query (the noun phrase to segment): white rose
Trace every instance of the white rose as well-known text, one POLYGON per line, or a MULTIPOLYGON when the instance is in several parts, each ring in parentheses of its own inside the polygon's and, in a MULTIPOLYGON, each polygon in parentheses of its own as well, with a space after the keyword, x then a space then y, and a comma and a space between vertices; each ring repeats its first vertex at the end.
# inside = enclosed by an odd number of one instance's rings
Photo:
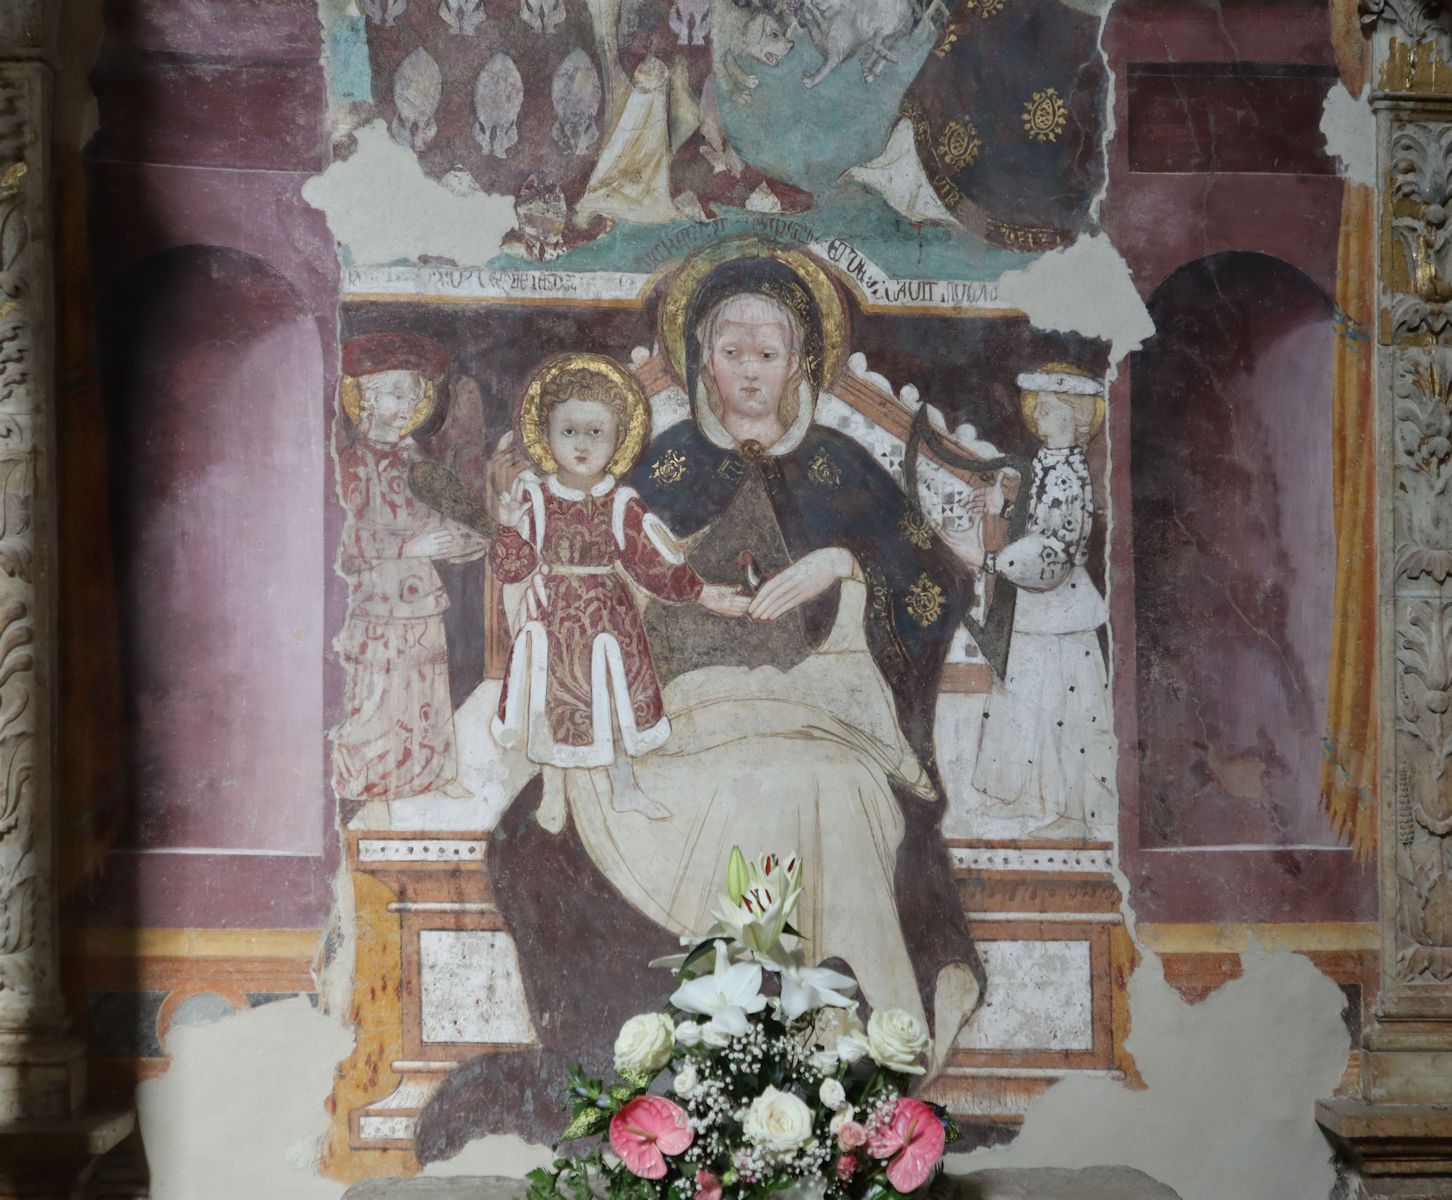
POLYGON ((701 1027, 701 1038, 704 1045, 713 1049, 723 1049, 731 1043, 731 1034, 719 1028, 713 1023, 708 1023, 701 1027))
POLYGON ((746 1139, 769 1157, 787 1159, 812 1137, 812 1112, 801 1099, 794 1095, 769 1086, 751 1104, 746 1113, 742 1125, 746 1139))
POLYGON ((835 1138, 845 1124, 850 1121, 855 1120, 855 1108, 847 1104, 834 1114, 829 1125, 829 1133, 835 1138))
POLYGON ((828 1078, 823 1081, 819 1090, 819 1099, 824 1106, 835 1111, 844 1105, 846 1101, 846 1094, 843 1086, 836 1078, 828 1078))
POLYGON ((861 1034, 839 1038, 835 1052, 842 1062, 851 1065, 860 1061, 867 1053, 867 1048, 861 1034))
POLYGON ((675 1093, 683 1098, 688 1098, 695 1092, 699 1085, 699 1075, 694 1062, 687 1060, 676 1074, 673 1083, 673 1089, 675 1093))
POLYGON ((899 1009, 874 1011, 869 1021, 866 1037, 868 1053, 880 1067, 906 1074, 923 1074, 926 1070, 920 1063, 921 1056, 930 1047, 930 1040, 922 1024, 913 1016, 899 1009))
POLYGON ((675 1042, 682 1047, 688 1049, 694 1048, 700 1045, 702 1041, 702 1030, 700 1024, 693 1022, 683 1022, 675 1026, 675 1042))
POLYGON ((614 1046, 615 1068, 618 1073, 655 1073, 669 1062, 673 1051, 675 1031, 670 1018, 662 1014, 651 1013, 638 1015, 629 1019, 622 1027, 614 1046))

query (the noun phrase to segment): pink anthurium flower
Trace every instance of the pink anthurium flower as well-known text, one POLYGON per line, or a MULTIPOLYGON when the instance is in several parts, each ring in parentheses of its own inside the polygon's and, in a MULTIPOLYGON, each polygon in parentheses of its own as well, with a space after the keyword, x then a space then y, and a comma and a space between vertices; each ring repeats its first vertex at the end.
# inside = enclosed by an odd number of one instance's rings
POLYGON ((705 1169, 699 1169, 696 1175, 696 1200, 721 1200, 723 1192, 723 1186, 721 1180, 705 1169))
POLYGON ((936 1112, 927 1104, 917 1099, 905 1097, 897 1100, 891 1117, 875 1126, 869 1136, 868 1149, 875 1159, 889 1159, 886 1169, 888 1180, 898 1192, 907 1193, 914 1191, 925 1183, 942 1157, 946 1141, 943 1125, 936 1112))
POLYGON ((646 1095, 630 1100, 612 1118, 609 1129, 611 1147, 631 1173, 641 1178, 662 1179, 667 1171, 665 1156, 681 1154, 695 1141, 686 1112, 674 1103, 662 1097, 646 1095))

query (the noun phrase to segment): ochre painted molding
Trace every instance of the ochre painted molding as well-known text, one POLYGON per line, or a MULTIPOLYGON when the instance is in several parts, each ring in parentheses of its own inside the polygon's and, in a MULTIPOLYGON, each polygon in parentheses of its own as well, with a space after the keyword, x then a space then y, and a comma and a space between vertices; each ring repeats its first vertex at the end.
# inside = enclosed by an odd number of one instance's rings
POLYGON ((1196 924, 1141 923, 1135 928, 1140 945, 1158 954, 1241 953, 1248 949, 1252 937, 1269 949, 1284 949, 1296 952, 1376 949, 1379 943, 1378 925, 1373 922, 1343 922, 1339 923, 1258 923, 1196 924))
POLYGON ((244 929, 124 928, 86 928, 78 939, 79 945, 72 951, 87 959, 103 957, 174 957, 297 958, 311 960, 316 953, 324 931, 317 929, 244 929))

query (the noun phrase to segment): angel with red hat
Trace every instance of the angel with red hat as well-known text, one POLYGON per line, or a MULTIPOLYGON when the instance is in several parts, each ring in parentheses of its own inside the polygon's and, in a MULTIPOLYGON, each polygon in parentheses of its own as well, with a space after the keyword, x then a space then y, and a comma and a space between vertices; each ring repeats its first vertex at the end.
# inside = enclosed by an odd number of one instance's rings
POLYGON ((464 561, 484 555, 490 543, 482 534, 435 512, 410 494, 409 470, 423 458, 410 437, 434 409, 436 390, 448 367, 447 353, 435 342, 419 335, 385 332, 352 337, 343 345, 342 407, 359 434, 338 451, 339 493, 347 512, 337 564, 349 587, 348 616, 335 644, 347 671, 345 718, 334 734, 333 786, 341 800, 395 800, 435 791, 458 798, 469 794, 457 780, 457 757, 444 622, 449 600, 433 564, 437 560, 464 561))

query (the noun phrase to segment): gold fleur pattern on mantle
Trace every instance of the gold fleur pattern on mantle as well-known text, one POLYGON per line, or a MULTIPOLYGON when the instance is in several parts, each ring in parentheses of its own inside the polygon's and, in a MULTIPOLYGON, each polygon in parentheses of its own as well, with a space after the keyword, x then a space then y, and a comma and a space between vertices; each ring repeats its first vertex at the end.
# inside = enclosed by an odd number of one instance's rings
POLYGON ((914 546, 920 549, 928 549, 932 544, 932 527, 925 514, 921 512, 910 511, 902 519, 899 524, 900 529, 914 546))
POLYGON ((685 458, 676 451, 670 450, 654 463, 650 472, 651 478, 658 483, 669 485, 679 482, 686 474, 688 465, 685 458))
POLYGON ((982 142, 971 120, 966 115, 947 124, 941 132, 937 147, 938 157, 945 167, 955 170, 971 164, 981 154, 982 142))
MULTIPOLYGON (((966 0, 963 6, 963 15, 959 18, 946 23, 944 35, 934 51, 937 57, 945 58, 962 37, 971 32, 970 22, 974 13, 985 22, 1005 9, 1008 0, 966 0)), ((934 19, 934 9, 938 8, 946 19, 948 6, 936 0, 924 14, 923 20, 930 21, 934 19)))
POLYGON ((841 479, 841 472, 835 463, 825 451, 819 451, 810 464, 808 470, 809 477, 818 485, 834 487, 839 486, 841 479))
POLYGON ((909 590, 905 598, 907 611, 921 626, 926 627, 936 621, 941 614, 946 600, 944 591, 925 572, 909 590))
POLYGON ((1068 119, 1067 108, 1056 89, 1052 87, 1034 92, 1031 99, 1025 103, 1022 119, 1026 135, 1032 140, 1051 143, 1057 141, 1062 134, 1068 119))

